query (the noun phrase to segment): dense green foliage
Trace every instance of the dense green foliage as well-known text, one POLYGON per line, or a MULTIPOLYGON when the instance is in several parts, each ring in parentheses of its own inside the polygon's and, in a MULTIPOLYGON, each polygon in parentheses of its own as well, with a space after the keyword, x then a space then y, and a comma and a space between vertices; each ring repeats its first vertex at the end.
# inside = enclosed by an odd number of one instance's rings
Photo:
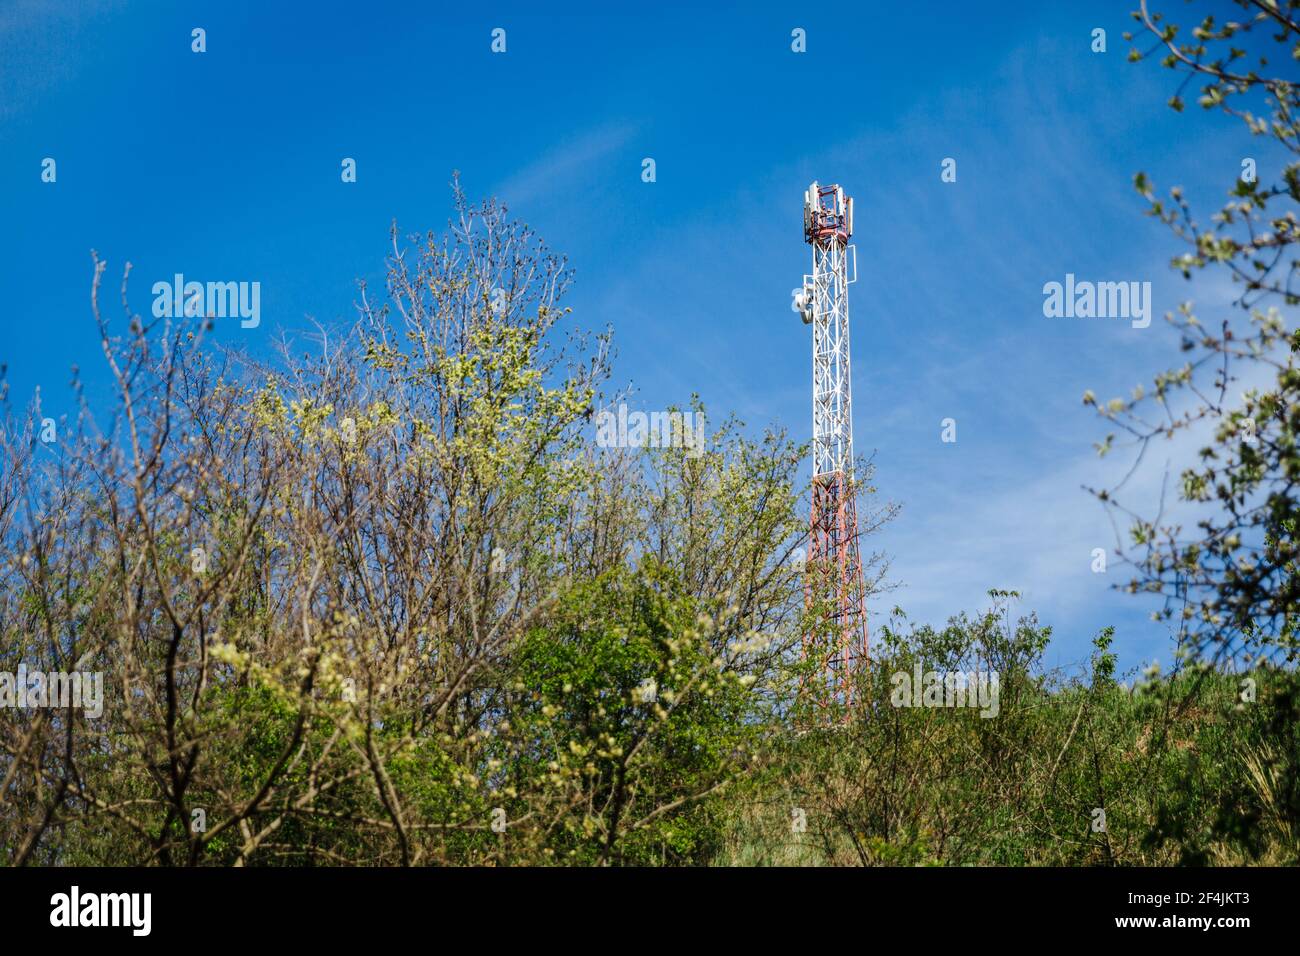
POLYGON ((1070 677, 1042 672, 1038 662, 1048 634, 1031 616, 1008 630, 1002 613, 992 612, 942 629, 913 628, 904 636, 886 634, 887 656, 878 657, 866 681, 873 707, 861 720, 779 740, 742 792, 732 793, 726 849, 717 859, 727 864, 854 865, 1015 865, 1294 864, 1300 861, 1300 686, 1295 672, 1262 668, 1243 674, 1150 675, 1130 687, 1116 681, 1109 632, 1098 635, 1096 652, 1086 672, 1070 677), (973 653, 1003 662, 1000 713, 988 719, 973 709, 891 707, 889 674, 910 670, 918 660, 938 670, 963 668, 973 653), (804 832, 797 832, 791 814, 802 809, 804 832))

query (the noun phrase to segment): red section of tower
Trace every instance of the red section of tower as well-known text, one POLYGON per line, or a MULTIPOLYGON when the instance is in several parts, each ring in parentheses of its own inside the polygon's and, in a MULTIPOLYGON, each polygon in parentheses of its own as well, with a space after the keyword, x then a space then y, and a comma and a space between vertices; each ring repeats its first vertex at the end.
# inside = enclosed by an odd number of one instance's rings
POLYGON ((868 660, 868 642, 862 571, 859 550, 855 496, 848 477, 838 472, 814 479, 812 490, 811 515, 811 546, 806 578, 806 600, 811 611, 819 596, 823 603, 804 637, 804 654, 820 661, 820 678, 813 699, 822 708, 836 702, 847 707, 853 705, 857 668, 868 660))

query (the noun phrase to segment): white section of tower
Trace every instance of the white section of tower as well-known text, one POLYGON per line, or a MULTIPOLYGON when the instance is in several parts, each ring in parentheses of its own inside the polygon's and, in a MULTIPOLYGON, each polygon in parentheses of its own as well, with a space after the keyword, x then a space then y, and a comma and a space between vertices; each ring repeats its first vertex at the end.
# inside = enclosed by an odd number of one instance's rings
POLYGON ((851 371, 848 298, 850 248, 847 243, 852 230, 852 205, 840 188, 823 197, 820 186, 814 181, 805 196, 805 223, 812 231, 812 275, 804 277, 813 333, 813 478, 842 471, 847 479, 851 477, 854 463, 851 395, 851 371))

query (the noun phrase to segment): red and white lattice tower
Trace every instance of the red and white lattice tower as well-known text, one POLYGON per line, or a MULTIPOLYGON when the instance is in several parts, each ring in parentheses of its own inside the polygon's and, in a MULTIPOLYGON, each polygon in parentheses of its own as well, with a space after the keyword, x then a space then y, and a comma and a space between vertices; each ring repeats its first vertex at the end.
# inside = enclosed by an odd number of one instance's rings
POLYGON ((813 327, 813 406, 811 540, 806 566, 806 599, 810 608, 821 608, 804 636, 803 653, 818 662, 817 686, 807 688, 816 704, 852 706, 855 672, 867 659, 867 630, 853 476, 854 458, 852 421, 848 286, 856 277, 856 255, 849 242, 853 229, 853 203, 838 185, 819 186, 815 181, 804 195, 804 238, 812 247, 812 273, 806 277, 797 303, 804 321, 813 327))

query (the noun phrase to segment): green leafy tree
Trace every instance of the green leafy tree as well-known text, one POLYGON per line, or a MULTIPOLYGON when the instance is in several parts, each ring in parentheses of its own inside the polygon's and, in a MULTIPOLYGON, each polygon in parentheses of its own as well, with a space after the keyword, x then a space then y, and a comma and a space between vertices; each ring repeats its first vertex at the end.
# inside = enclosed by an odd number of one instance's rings
POLYGON ((103 673, 104 715, 38 707, 0 723, 0 850, 10 862, 192 865, 698 862, 712 854, 709 798, 747 771, 758 740, 778 725, 794 686, 790 670, 804 610, 797 551, 806 528, 797 511, 800 450, 778 431, 751 438, 733 418, 710 430, 697 400, 695 440, 666 447, 598 448, 594 417, 605 401, 609 338, 576 328, 562 302, 571 278, 565 263, 495 202, 472 204, 457 190, 449 229, 402 240, 394 228, 382 292, 361 286, 356 324, 286 339, 270 362, 212 347, 202 317, 170 321, 131 313, 125 272, 122 321, 114 324, 99 309, 105 264, 96 258, 92 305, 115 390, 111 406, 83 404, 53 453, 35 439, 40 407, 14 414, 0 434, 0 666, 103 673))
POLYGON ((1166 318, 1179 333, 1184 360, 1155 376, 1151 388, 1137 387, 1131 397, 1099 402, 1091 391, 1083 397, 1113 429, 1098 446, 1102 455, 1112 450, 1118 437, 1138 446, 1138 465, 1153 441, 1185 435, 1202 444, 1197 462, 1184 469, 1175 488, 1181 510, 1144 516, 1125 503, 1125 482, 1095 492, 1129 528, 1126 549, 1134 571, 1128 590, 1161 595, 1165 600, 1158 617, 1176 624, 1187 652, 1206 656, 1261 655, 1294 662, 1300 605, 1296 534, 1300 480, 1300 373, 1295 308, 1300 302, 1300 220, 1300 90, 1293 77, 1300 50, 1300 4, 1233 0, 1235 17, 1206 13, 1189 32, 1149 9, 1145 1, 1134 15, 1144 29, 1133 40, 1132 61, 1160 55, 1162 65, 1183 78, 1169 105, 1182 112, 1187 88, 1199 88, 1198 105, 1238 118, 1257 143, 1261 160, 1244 163, 1224 205, 1207 220, 1198 215, 1180 187, 1161 197, 1147 175, 1139 173, 1134 180, 1152 215, 1167 225, 1185 247, 1171 263, 1187 279, 1209 270, 1229 276, 1240 292, 1233 309, 1209 321, 1188 301, 1166 318))

